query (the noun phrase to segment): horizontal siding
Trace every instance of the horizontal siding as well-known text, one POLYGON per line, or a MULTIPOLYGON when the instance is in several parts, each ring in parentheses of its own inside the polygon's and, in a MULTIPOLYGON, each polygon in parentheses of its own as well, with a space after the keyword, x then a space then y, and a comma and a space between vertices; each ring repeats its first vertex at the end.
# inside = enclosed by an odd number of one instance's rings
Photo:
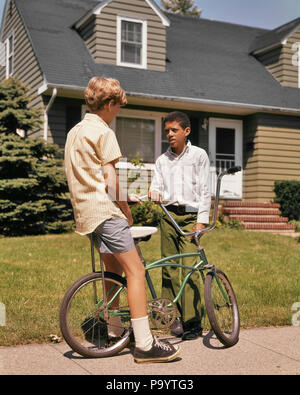
POLYGON ((292 64, 292 57, 295 53, 295 52, 292 48, 294 44, 298 42, 300 43, 300 30, 299 30, 293 34, 288 40, 286 44, 283 48, 283 56, 284 72, 283 85, 297 88, 299 87, 298 82, 298 68, 297 66, 292 64))
MULTIPOLYGON (((29 89, 29 94, 33 99, 30 104, 31 107, 43 109, 43 102, 41 98, 37 93, 38 88, 43 84, 43 77, 36 57, 33 50, 28 36, 21 18, 13 2, 11 17, 7 12, 7 17, 4 22, 3 31, 3 39, 4 41, 13 30, 14 36, 14 77, 22 81, 29 89)), ((41 129, 32 132, 36 136, 42 136, 42 130, 41 129)), ((1 78, 5 79, 5 74, 2 73, 1 78)))
POLYGON ((268 201, 273 200, 275 196, 273 191, 274 187, 274 182, 280 180, 300 180, 300 119, 292 118, 274 117, 270 116, 254 117, 250 121, 246 123, 245 132, 245 147, 250 141, 253 145, 251 151, 245 151, 244 176, 244 196, 245 200, 261 201, 268 201), (278 126, 267 126, 262 124, 265 123, 276 125, 278 126))
POLYGON ((161 71, 165 71, 166 45, 166 31, 160 19, 154 11, 147 4, 145 0, 134 0, 129 3, 123 0, 116 0, 106 6, 101 12, 101 14, 91 19, 80 30, 80 34, 85 41, 88 48, 96 63, 116 64, 117 53, 117 15, 147 20, 147 68, 151 70, 161 71))
POLYGON ((298 67, 295 65, 293 65, 292 58, 295 52, 292 48, 294 43, 300 42, 300 30, 292 35, 283 46, 270 51, 258 57, 259 61, 263 63, 276 80, 277 80, 284 86, 294 87, 298 88, 298 67))

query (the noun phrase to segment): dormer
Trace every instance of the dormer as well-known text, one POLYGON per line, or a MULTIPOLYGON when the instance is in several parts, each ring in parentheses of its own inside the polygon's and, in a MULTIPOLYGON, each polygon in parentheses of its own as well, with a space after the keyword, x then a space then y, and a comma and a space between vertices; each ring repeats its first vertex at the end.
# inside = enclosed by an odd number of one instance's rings
POLYGON ((273 30, 267 32, 257 37, 254 41, 250 49, 250 54, 256 57, 267 69, 281 85, 291 87, 300 88, 300 17, 290 22, 273 30))
POLYGON ((105 64, 110 64, 120 66, 159 71, 165 71, 166 65, 166 29, 169 25, 169 20, 156 4, 153 0, 108 0, 101 2, 93 9, 81 18, 73 25, 84 41, 96 63, 105 64))

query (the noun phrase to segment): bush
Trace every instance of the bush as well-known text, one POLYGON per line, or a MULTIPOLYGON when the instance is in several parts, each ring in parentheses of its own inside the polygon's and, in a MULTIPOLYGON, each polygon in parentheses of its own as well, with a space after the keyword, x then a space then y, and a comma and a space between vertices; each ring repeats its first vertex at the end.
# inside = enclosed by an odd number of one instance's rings
POLYGON ((53 144, 46 144, 42 139, 23 139, 16 135, 0 135, 0 234, 6 236, 32 235, 50 233, 61 233, 72 229, 74 223, 72 209, 68 194, 67 184, 62 164, 62 160, 57 157, 62 155, 60 148, 53 144))
POLYGON ((222 214, 220 214, 216 223, 216 228, 220 228, 222 227, 234 229, 243 230, 243 227, 242 222, 236 219, 230 219, 222 214))
POLYGON ((151 201, 146 201, 131 207, 132 216, 133 216, 134 225, 153 226, 158 226, 160 221, 160 218, 162 214, 162 210, 159 205, 158 205, 151 201))
POLYGON ((281 206, 282 215, 289 218, 289 220, 300 220, 300 181, 275 181, 274 191, 277 197, 274 200, 275 203, 279 203, 281 206))

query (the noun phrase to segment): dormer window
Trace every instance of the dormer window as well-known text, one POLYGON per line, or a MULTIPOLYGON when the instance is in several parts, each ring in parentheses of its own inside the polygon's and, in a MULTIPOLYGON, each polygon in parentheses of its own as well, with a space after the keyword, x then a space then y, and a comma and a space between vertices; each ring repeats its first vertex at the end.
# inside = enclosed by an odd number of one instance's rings
POLYGON ((146 21, 129 18, 121 16, 117 16, 117 65, 130 67, 147 68, 147 23, 146 21))

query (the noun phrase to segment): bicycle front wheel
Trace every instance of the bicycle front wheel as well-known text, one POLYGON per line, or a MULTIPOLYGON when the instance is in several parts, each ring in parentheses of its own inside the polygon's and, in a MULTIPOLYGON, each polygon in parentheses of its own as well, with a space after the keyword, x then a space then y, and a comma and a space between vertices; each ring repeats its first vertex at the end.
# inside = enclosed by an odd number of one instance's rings
POLYGON ((123 278, 113 273, 105 272, 103 281, 101 273, 93 273, 86 275, 78 280, 69 288, 64 297, 61 304, 59 318, 61 331, 64 338, 70 347, 75 351, 83 356, 95 358, 112 356, 119 352, 128 345, 130 338, 130 315, 127 297, 126 279, 123 278), (104 298, 104 288, 105 286, 106 304, 104 298))
POLYGON ((215 269, 215 271, 208 272, 205 279, 204 295, 207 314, 212 328, 216 336, 220 341, 223 344, 227 347, 231 347, 237 343, 239 338, 240 324, 239 314, 237 302, 233 289, 226 275, 220 269, 215 269))

